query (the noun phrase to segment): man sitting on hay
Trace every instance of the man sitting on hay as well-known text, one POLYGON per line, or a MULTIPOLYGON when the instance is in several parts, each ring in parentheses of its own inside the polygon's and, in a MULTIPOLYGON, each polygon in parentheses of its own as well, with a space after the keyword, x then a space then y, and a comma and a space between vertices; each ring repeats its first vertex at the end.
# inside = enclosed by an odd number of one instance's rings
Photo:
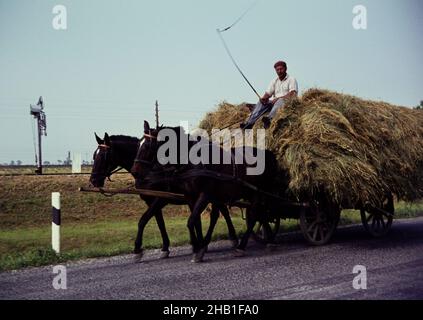
POLYGON ((269 128, 272 119, 278 110, 284 106, 286 100, 291 97, 298 95, 298 84, 295 78, 287 74, 287 64, 283 61, 279 61, 275 63, 274 67, 278 77, 272 81, 264 95, 255 106, 248 120, 240 125, 241 129, 251 129, 254 125, 256 121, 266 113, 269 112, 267 116, 262 119, 265 129, 269 128), (273 97, 273 100, 269 99, 273 97))

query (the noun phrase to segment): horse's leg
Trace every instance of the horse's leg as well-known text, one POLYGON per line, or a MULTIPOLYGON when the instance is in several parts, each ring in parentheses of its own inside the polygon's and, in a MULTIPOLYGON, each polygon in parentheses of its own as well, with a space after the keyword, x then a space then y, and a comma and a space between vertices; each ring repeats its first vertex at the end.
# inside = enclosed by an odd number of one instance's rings
MULTIPOLYGON (((193 253, 195 253, 196 247, 199 246, 200 243, 204 242, 202 231, 202 229, 201 214, 200 216, 194 223, 194 239, 190 233, 190 235, 191 243, 193 247, 193 253), (195 242, 195 246, 194 244, 195 242)), ((189 205, 191 213, 193 212, 195 203, 193 205, 189 205)))
POLYGON ((262 225, 264 232, 264 239, 266 243, 267 244, 272 243, 274 238, 271 228, 268 222, 263 220, 262 225))
MULTIPOLYGON (((188 205, 190 209, 190 215, 187 222, 187 226, 189 230, 190 240, 191 245, 192 247, 193 253, 196 252, 197 248, 197 238, 196 233, 194 229, 190 223, 190 219, 193 212, 195 203, 188 200, 188 205)), ((193 223, 195 223, 194 221, 193 223)))
POLYGON ((273 232, 268 221, 264 221, 262 225, 264 230, 264 234, 267 250, 270 251, 274 250, 277 246, 275 242, 275 233, 273 233, 273 232))
POLYGON ((220 205, 222 206, 219 206, 219 209, 226 221, 228 229, 229 238, 231 241, 234 249, 235 248, 238 246, 238 238, 232 221, 230 215, 228 208, 224 205, 220 205))
POLYGON ((199 243, 203 243, 204 241, 203 235, 202 228, 201 213, 198 219, 195 224, 195 227, 196 237, 199 243))
POLYGON ((190 232, 191 240, 193 247, 194 254, 192 262, 201 262, 205 252, 204 242, 202 239, 198 239, 195 233, 195 230, 198 225, 198 220, 201 220, 201 214, 205 209, 209 203, 207 196, 203 193, 201 193, 195 202, 192 206, 192 209, 187 225, 190 232))
POLYGON ((170 241, 165 227, 165 223, 163 218, 163 214, 161 209, 159 209, 155 215, 156 221, 158 225, 162 237, 163 243, 162 250, 161 254, 160 259, 168 258, 169 256, 169 249, 170 241))
POLYGON ((136 254, 135 260, 138 261, 141 259, 143 254, 142 245, 143 232, 146 225, 152 217, 155 213, 156 214, 158 209, 161 209, 160 204, 160 199, 157 198, 153 200, 151 204, 147 210, 142 216, 139 221, 138 225, 138 229, 137 236, 135 242, 134 254, 136 254))
POLYGON ((246 212, 247 218, 247 229, 242 238, 240 243, 235 252, 235 256, 236 256, 240 257, 245 255, 245 249, 247 245, 250 236, 257 221, 256 217, 255 210, 251 208, 247 208, 246 212))
POLYGON ((216 224, 219 217, 219 212, 218 207, 214 204, 212 204, 212 210, 210 214, 210 223, 208 231, 204 239, 204 243, 206 247, 208 246, 211 241, 212 234, 214 230, 216 224))

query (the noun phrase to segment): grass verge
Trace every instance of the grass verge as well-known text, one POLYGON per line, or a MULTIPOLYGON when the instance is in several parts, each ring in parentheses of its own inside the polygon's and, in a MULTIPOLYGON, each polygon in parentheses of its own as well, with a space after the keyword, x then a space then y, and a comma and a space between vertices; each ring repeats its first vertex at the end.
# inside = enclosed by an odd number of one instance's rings
MULTIPOLYGON (((137 219, 133 218, 121 221, 114 220, 90 223, 74 223, 62 225, 62 254, 58 257, 51 249, 51 233, 50 226, 19 228, 4 230, 0 233, 0 270, 9 270, 32 266, 39 266, 80 259, 111 256, 131 253, 137 230, 137 219)), ((166 218, 166 227, 173 247, 188 244, 189 240, 186 224, 186 216, 172 216, 166 218)), ((155 221, 151 221, 145 228, 143 247, 147 249, 161 248, 162 240, 155 221)), ((401 202, 397 204, 396 218, 410 218, 423 215, 423 201, 412 204, 401 202)), ((355 210, 344 210, 341 215, 340 225, 361 223, 359 212, 355 210)), ((225 219, 220 218, 218 222, 212 240, 227 239, 228 235, 225 219)), ((232 217, 237 233, 243 233, 246 224, 239 213, 234 213, 232 217)), ((283 220, 282 225, 282 232, 299 230, 298 220, 283 220)), ((208 218, 206 214, 203 218, 203 228, 205 233, 209 223, 208 218)))
MULTIPOLYGON (((51 231, 49 227, 37 227, 8 230, 0 232, 0 270, 6 270, 17 269, 30 266, 40 266, 54 263, 87 258, 111 256, 121 254, 132 253, 137 229, 137 220, 131 220, 83 224, 63 225, 61 232, 61 253, 58 257, 51 249, 51 231)), ((166 226, 172 246, 178 246, 190 243, 186 225, 187 217, 168 217, 166 221, 166 226)), ((145 227, 143 247, 147 249, 161 248, 162 241, 156 222, 152 221, 145 227)), ((219 219, 212 240, 227 239, 227 228, 224 219, 219 219)), ((245 224, 240 216, 234 215, 232 221, 239 232, 245 224)), ((209 223, 207 218, 203 218, 203 228, 205 233, 209 223)))

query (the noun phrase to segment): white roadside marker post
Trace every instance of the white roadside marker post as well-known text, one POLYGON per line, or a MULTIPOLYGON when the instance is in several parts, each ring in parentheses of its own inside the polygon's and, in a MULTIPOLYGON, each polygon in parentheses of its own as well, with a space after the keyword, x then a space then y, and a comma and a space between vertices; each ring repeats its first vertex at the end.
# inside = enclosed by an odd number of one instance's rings
POLYGON ((60 230, 61 220, 60 199, 60 193, 58 192, 53 192, 52 195, 52 249, 58 254, 60 254, 60 230))

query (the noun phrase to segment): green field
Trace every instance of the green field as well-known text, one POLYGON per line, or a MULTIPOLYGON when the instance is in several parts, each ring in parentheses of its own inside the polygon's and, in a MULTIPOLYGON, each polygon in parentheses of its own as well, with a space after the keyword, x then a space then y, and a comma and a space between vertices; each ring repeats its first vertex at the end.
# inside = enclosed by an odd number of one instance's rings
MULTIPOLYGON (((146 208, 144 202, 134 195, 119 195, 108 197, 92 193, 82 193, 77 191, 80 186, 87 186, 89 175, 41 176, 21 176, 0 176, 0 270, 8 270, 30 266, 43 265, 63 261, 92 257, 108 256, 132 252, 139 218, 146 208), (58 258, 51 250, 51 192, 61 192, 62 226, 62 254, 58 258)), ((171 241, 171 247, 189 243, 186 221, 189 213, 187 206, 167 206, 164 211, 166 225, 171 241)), ((161 238, 155 220, 151 220, 144 233, 144 248, 161 248, 161 238)), ((396 207, 396 216, 404 218, 419 216, 423 213, 423 202, 411 204, 399 202, 396 207)), ((114 188, 133 187, 132 177, 128 174, 113 176, 113 182, 107 182, 107 187, 114 188)), ((341 224, 360 223, 359 212, 351 210, 343 210, 341 224)), ((213 239, 227 239, 227 230, 224 219, 219 219, 213 239)), ((233 209, 232 216, 237 232, 243 232, 245 224, 238 209, 233 209)), ((298 228, 297 220, 285 220, 282 224, 282 231, 290 231, 298 228)), ((208 227, 208 215, 206 212, 203 216, 203 229, 208 227)))

